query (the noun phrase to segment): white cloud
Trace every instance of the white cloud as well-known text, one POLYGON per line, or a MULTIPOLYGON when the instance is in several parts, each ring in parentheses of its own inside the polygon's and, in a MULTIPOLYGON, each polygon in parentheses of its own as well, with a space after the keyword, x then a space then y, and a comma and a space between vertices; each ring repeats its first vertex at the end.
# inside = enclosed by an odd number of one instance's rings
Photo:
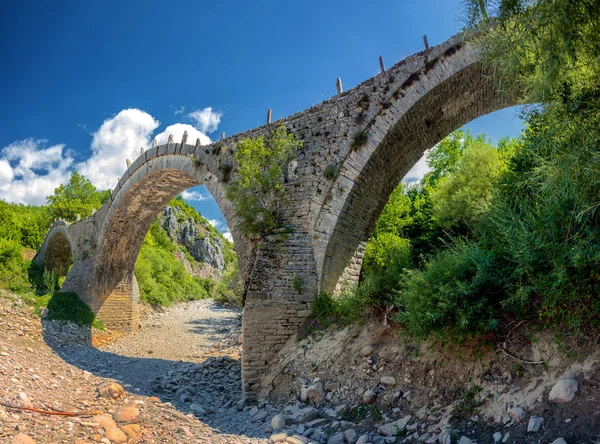
POLYGON ((218 229, 220 225, 220 221, 216 219, 208 219, 208 222, 214 227, 218 229))
POLYGON ((209 197, 205 195, 198 191, 184 191, 182 194, 183 199, 187 201, 204 201, 209 199, 209 197))
POLYGON ((64 145, 55 145, 48 148, 43 147, 46 141, 42 140, 27 139, 15 142, 3 148, 0 152, 0 199, 10 202, 37 205, 44 204, 47 196, 53 193, 55 188, 68 181, 73 160, 69 154, 64 152, 64 145))
POLYGON ((183 135, 184 131, 188 131, 188 144, 195 144, 197 138, 200 138, 202 145, 207 145, 211 143, 211 139, 205 134, 188 124, 177 123, 169 126, 162 132, 155 136, 159 145, 167 143, 169 135, 173 135, 174 143, 180 143, 183 135))
POLYGON ((197 123, 194 126, 204 133, 210 133, 215 131, 220 123, 222 113, 218 112, 213 112, 212 107, 208 107, 202 110, 197 110, 190 113, 187 116, 197 123))
POLYGON ((227 231, 229 232, 222 233, 223 237, 227 239, 228 240, 233 243, 233 238, 231 232, 227 231))
MULTIPOLYGON (((161 123, 152 116, 141 109, 132 108, 123 110, 110 118, 106 119, 92 135, 91 149, 93 154, 85 161, 74 164, 74 151, 66 150, 62 143, 45 148, 45 140, 28 139, 12 143, 0 150, 0 199, 8 201, 39 205, 44 204, 47 196, 53 193, 55 188, 64 183, 68 182, 71 172, 75 169, 85 176, 99 189, 114 188, 126 168, 126 159, 133 161, 140 155, 140 147, 148 148, 151 144, 152 135, 161 123)), ((194 144, 198 137, 204 146, 212 142, 206 133, 216 130, 222 115, 209 107, 188 114, 188 117, 195 121, 196 125, 177 123, 169 126, 156 136, 158 144, 167 143, 168 135, 173 134, 175 141, 180 141, 184 131, 188 131, 188 142, 194 144)), ((198 191, 183 192, 184 199, 194 201, 207 200, 207 196, 198 191)), ((186 108, 182 106, 174 114, 183 114, 186 108)))
POLYGON ((402 181, 406 183, 410 183, 419 181, 426 173, 430 171, 430 169, 427 164, 427 158, 426 160, 427 151, 404 177, 402 181))
POLYGON ((185 107, 183 104, 179 109, 175 110, 174 114, 177 115, 182 115, 185 111, 185 107))
POLYGON ((119 179, 126 169, 126 159, 129 158, 132 162, 140 155, 140 147, 148 147, 151 141, 150 137, 153 131, 160 125, 150 114, 138 109, 126 109, 121 111, 115 116, 106 120, 94 134, 91 146, 93 154, 88 160, 77 165, 77 169, 94 184, 97 188, 102 189, 114 188, 119 179))
POLYGON ((11 183, 14 177, 14 174, 12 169, 8 161, 4 159, 0 160, 0 187, 7 184, 11 183))

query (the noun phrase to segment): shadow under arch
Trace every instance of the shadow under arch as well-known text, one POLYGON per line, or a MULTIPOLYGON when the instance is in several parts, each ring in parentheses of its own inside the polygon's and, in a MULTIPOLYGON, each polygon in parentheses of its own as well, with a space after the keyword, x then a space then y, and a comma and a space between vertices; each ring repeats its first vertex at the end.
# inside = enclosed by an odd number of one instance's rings
MULTIPOLYGON (((391 194, 406 174, 425 153, 453 131, 477 118, 498 110, 519 104, 516 100, 495 89, 487 72, 476 58, 443 81, 436 84, 405 112, 390 123, 388 115, 381 113, 371 126, 389 128, 378 144, 373 137, 364 149, 366 161, 346 198, 326 249, 320 289, 328 293, 333 293, 351 259, 361 248, 371 235, 376 222, 391 194)), ((405 94, 420 94, 409 87, 405 94)))
POLYGON ((73 262, 73 253, 71 243, 68 238, 68 234, 60 230, 56 230, 49 238, 44 250, 43 265, 43 270, 51 270, 58 276, 66 276, 73 262))

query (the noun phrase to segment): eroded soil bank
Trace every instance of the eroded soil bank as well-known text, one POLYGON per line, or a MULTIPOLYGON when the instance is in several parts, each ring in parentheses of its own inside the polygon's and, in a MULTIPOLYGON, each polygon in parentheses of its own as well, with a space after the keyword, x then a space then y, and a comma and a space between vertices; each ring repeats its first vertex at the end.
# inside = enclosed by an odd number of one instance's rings
MULTIPOLYGON (((551 332, 532 332, 517 324, 510 335, 494 345, 477 343, 454 346, 413 342, 400 338, 397 330, 374 323, 315 333, 304 340, 292 339, 271 367, 269 400, 255 405, 242 405, 240 373, 241 313, 204 301, 182 304, 161 312, 148 311, 140 331, 130 336, 103 335, 90 347, 88 330, 66 323, 40 320, 16 296, 4 293, 0 298, 0 402, 0 442, 75 443, 151 442, 162 443, 361 443, 425 442, 432 443, 472 442, 551 443, 561 437, 568 443, 596 443, 600 434, 598 354, 594 347, 578 348, 557 340, 551 332), (569 401, 561 403, 550 401, 550 392, 561 379, 569 389, 577 388, 569 401), (84 413, 72 417, 22 410, 23 405, 45 410, 84 413), (114 382, 125 390, 114 397, 99 394, 114 382)), ((558 396, 569 397, 568 389, 558 396)))

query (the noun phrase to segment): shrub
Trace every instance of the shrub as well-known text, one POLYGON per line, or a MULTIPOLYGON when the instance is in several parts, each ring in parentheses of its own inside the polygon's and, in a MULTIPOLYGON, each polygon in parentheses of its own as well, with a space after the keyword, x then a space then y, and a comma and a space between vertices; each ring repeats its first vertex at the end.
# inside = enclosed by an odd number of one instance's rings
POLYGON ((42 275, 41 284, 41 288, 45 294, 51 294, 55 292, 59 287, 59 279, 55 272, 52 270, 45 269, 42 275))
POLYGON ((215 288, 213 294, 215 301, 223 305, 229 306, 240 307, 243 305, 243 283, 241 280, 238 266, 236 263, 233 268, 222 276, 215 288))
POLYGON ((424 339, 433 334, 438 338, 461 340, 473 335, 483 334, 497 327, 499 302, 498 296, 502 294, 501 279, 496 273, 494 255, 473 243, 459 239, 447 248, 439 253, 421 270, 408 270, 404 273, 397 302, 403 309, 397 318, 409 334, 416 338, 424 339))

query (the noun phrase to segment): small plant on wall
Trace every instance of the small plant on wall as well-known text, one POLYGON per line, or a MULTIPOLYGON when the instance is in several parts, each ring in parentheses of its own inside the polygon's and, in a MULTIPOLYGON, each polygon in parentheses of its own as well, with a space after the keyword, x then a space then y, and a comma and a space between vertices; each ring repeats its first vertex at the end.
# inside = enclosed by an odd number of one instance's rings
POLYGON ((367 142, 368 137, 367 132, 363 130, 355 134, 353 138, 352 144, 352 148, 355 152, 356 151, 363 147, 367 142))

